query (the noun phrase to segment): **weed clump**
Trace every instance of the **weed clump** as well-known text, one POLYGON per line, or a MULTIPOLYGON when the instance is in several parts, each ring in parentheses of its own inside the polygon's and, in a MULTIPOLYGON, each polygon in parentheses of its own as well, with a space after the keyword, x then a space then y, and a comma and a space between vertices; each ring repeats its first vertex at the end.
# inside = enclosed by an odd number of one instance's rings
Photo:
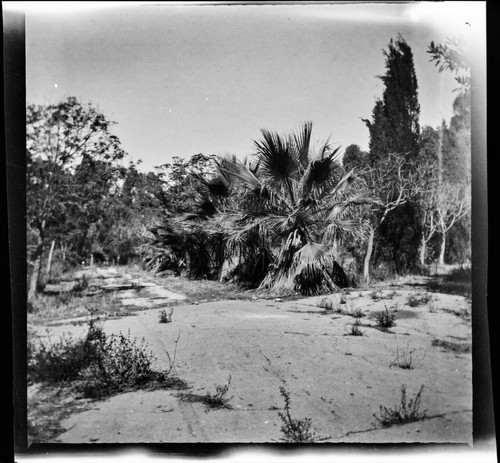
POLYGON ((387 306, 386 307, 384 303, 385 310, 377 313, 375 316, 375 319, 379 328, 383 330, 387 330, 389 328, 393 326, 395 326, 395 314, 388 311, 387 306))
POLYGON ((228 403, 233 397, 227 397, 227 395, 231 381, 231 375, 229 375, 228 379, 225 385, 221 386, 221 385, 216 386, 216 391, 213 395, 209 393, 207 394, 205 403, 212 408, 232 408, 228 403))
POLYGON ((355 309, 349 314, 353 317, 357 319, 359 319, 365 316, 365 315, 360 308, 356 308, 358 309, 355 309))
POLYGON ((306 418, 302 420, 292 418, 290 412, 290 394, 284 387, 280 387, 280 395, 284 398, 285 404, 284 413, 278 411, 278 414, 283 423, 281 427, 281 431, 283 435, 282 441, 289 443, 312 443, 318 440, 316 433, 311 430, 312 422, 310 418, 306 418))
POLYGON ((216 386, 216 390, 215 394, 208 393, 204 394, 184 393, 179 394, 178 397, 182 400, 188 402, 200 402, 206 405, 208 409, 222 409, 220 408, 232 409, 232 406, 228 402, 234 397, 227 397, 227 395, 231 381, 231 375, 230 375, 225 385, 221 386, 221 385, 216 386))
POLYGON ((371 292, 369 296, 373 301, 377 301, 383 298, 382 292, 374 290, 374 291, 371 292))
POLYGON ((372 414, 382 426, 387 427, 413 422, 420 421, 426 418, 426 414, 427 410, 420 411, 421 401, 421 395, 425 385, 421 386, 419 391, 413 398, 408 401, 406 394, 406 385, 401 385, 401 395, 400 404, 390 408, 381 405, 380 408, 379 414, 372 414))
POLYGON ((417 307, 417 306, 426 304, 430 301, 432 300, 432 296, 427 293, 422 294, 418 293, 416 294, 412 294, 408 296, 407 300, 407 304, 411 307, 417 307))
POLYGON ((351 325, 350 331, 348 331, 347 335, 352 336, 363 336, 364 333, 362 332, 360 328, 361 324, 359 320, 360 319, 356 319, 355 323, 351 325))
POLYGON ((326 312, 332 312, 336 310, 336 307, 333 301, 328 298, 324 297, 319 301, 318 306, 319 308, 323 308, 326 312))
POLYGON ((344 309, 342 309, 338 312, 344 315, 350 316, 356 319, 359 319, 365 316, 365 315, 360 308, 353 309, 352 305, 344 309))
POLYGON ((396 349, 396 357, 393 361, 389 366, 391 367, 395 365, 402 369, 413 369, 413 356, 415 352, 415 349, 410 349, 408 341, 405 349, 404 347, 401 352, 400 352, 398 343, 396 349))
POLYGON ((161 310, 160 313, 159 322, 162 323, 169 323, 173 322, 173 318, 172 318, 174 310, 175 309, 171 308, 168 314, 166 311, 167 310, 161 310))

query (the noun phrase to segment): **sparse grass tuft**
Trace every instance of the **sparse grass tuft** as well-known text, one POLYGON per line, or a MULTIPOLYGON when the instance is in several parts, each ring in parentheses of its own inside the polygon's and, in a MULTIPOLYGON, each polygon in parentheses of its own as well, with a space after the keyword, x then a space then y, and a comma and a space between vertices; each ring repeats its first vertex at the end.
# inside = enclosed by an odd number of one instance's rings
POLYGON ((362 336, 365 334, 363 333, 365 332, 361 331, 360 326, 362 326, 358 319, 357 319, 354 324, 351 325, 350 330, 346 335, 353 336, 362 336))
POLYGON ((377 325, 380 329, 385 330, 393 326, 395 326, 395 315, 394 313, 390 313, 385 304, 384 303, 385 310, 377 313, 375 316, 375 319, 377 323, 377 325))
POLYGON ((162 323, 169 323, 173 322, 172 316, 173 316, 174 309, 172 307, 169 312, 168 314, 166 311, 167 310, 161 310, 160 313, 159 322, 162 323))
POLYGON ((401 395, 400 404, 389 408, 381 405, 378 416, 375 412, 373 415, 380 424, 385 427, 419 421, 425 419, 427 410, 420 412, 421 400, 421 395, 425 385, 421 386, 419 391, 413 398, 408 401, 406 394, 406 385, 401 385, 401 395))
POLYGON ((433 346, 440 347, 444 350, 454 352, 458 354, 470 353, 472 349, 470 344, 459 343, 443 340, 435 339, 431 342, 433 346))
POLYGON ((470 322, 471 320, 471 314, 470 310, 466 309, 456 309, 454 310, 444 310, 447 312, 451 313, 456 316, 460 318, 464 321, 466 322, 470 322))
POLYGON ((391 300, 398 294, 394 291, 391 291, 393 292, 390 292, 386 294, 385 293, 384 299, 388 299, 391 300))
POLYGON ((365 315, 360 308, 353 309, 353 307, 351 303, 350 303, 344 308, 342 308, 338 307, 336 311, 338 313, 356 318, 361 318, 365 316, 365 315))
POLYGON ((396 353, 396 357, 393 361, 389 366, 391 367, 396 365, 400 368, 405 369, 414 369, 413 362, 414 354, 416 349, 410 349, 408 340, 406 347, 407 348, 403 348, 401 352, 399 349, 399 346, 396 339, 396 347, 397 345, 396 353))
POLYGON ((418 293, 416 294, 412 294, 408 296, 407 300, 407 304, 411 307, 417 307, 417 306, 426 304, 430 301, 432 300, 432 296, 428 293, 420 294, 422 293, 418 293))
POLYGON ((315 431, 311 430, 312 422, 310 418, 306 418, 301 420, 292 418, 290 412, 290 394, 284 387, 280 387, 280 395, 284 398, 285 404, 284 413, 278 412, 279 417, 282 421, 281 431, 283 435, 282 441, 289 443, 312 443, 318 440, 318 436, 316 435, 315 431))
POLYGON ((360 308, 359 308, 352 310, 350 314, 353 317, 357 319, 364 317, 365 315, 360 308))
MULTIPOLYGON (((189 301, 206 302, 224 300, 249 300, 256 293, 253 291, 244 291, 235 283, 230 282, 222 283, 218 281, 201 279, 195 280, 182 276, 156 276, 154 279, 157 284, 167 287, 173 292, 186 295, 189 301)), ((260 290, 259 295, 264 292, 260 290)))
POLYGON ((131 314, 128 308, 122 307, 119 298, 113 293, 90 296, 83 295, 77 296, 69 291, 58 295, 47 295, 41 294, 35 302, 32 313, 28 314, 28 322, 35 324, 45 324, 52 321, 68 318, 88 316, 90 312, 111 316, 131 314))
POLYGON ((181 393, 177 396, 182 400, 188 402, 200 402, 206 405, 208 409, 219 409, 223 408, 228 409, 232 409, 232 406, 228 402, 234 397, 227 397, 227 395, 231 381, 231 375, 230 375, 225 385, 221 386, 221 385, 216 386, 216 390, 215 394, 208 393, 204 394, 185 393, 181 393))
POLYGON ((336 307, 334 302, 330 299, 326 297, 323 297, 319 302, 317 306, 320 308, 323 308, 326 312, 330 312, 339 311, 336 307))

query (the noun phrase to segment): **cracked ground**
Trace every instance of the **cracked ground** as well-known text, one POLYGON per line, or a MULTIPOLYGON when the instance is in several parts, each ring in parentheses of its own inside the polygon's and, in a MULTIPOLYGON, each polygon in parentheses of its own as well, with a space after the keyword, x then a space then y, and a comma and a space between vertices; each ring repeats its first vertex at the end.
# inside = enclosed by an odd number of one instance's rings
MULTIPOLYGON (((340 299, 335 304, 342 312, 328 312, 317 306, 321 298, 315 297, 292 301, 271 300, 225 301, 175 306, 174 323, 159 324, 159 308, 137 312, 133 316, 107 320, 102 325, 107 334, 130 331, 132 336, 146 339, 156 356, 158 369, 168 369, 170 358, 175 350, 175 373, 190 385, 189 393, 201 395, 215 392, 216 386, 225 384, 231 375, 231 382, 228 393, 230 408, 209 409, 202 403, 182 400, 178 391, 166 389, 128 392, 104 400, 89 402, 86 411, 76 411, 61 421, 62 432, 53 441, 64 443, 277 442, 283 438, 278 412, 284 408, 281 385, 290 393, 292 418, 311 418, 313 430, 328 443, 472 443, 472 369, 470 316, 470 303, 463 297, 432 293, 432 303, 411 307, 407 303, 411 291, 404 290, 374 298, 370 292, 350 292, 344 305, 340 299), (373 415, 379 413, 381 405, 389 408, 399 404, 402 384, 407 386, 408 398, 412 398, 422 386, 421 411, 427 410, 425 420, 402 425, 383 427, 373 415), (376 314, 386 307, 395 311, 396 325, 385 331, 377 328, 376 314), (362 336, 348 335, 355 320, 351 314, 359 309, 363 316, 359 319, 362 336), (411 352, 411 368, 400 368, 401 363, 411 352)), ((66 333, 78 336, 85 332, 85 327, 61 323, 49 329, 51 337, 66 333)), ((40 335, 46 334, 43 328, 38 328, 40 335)))

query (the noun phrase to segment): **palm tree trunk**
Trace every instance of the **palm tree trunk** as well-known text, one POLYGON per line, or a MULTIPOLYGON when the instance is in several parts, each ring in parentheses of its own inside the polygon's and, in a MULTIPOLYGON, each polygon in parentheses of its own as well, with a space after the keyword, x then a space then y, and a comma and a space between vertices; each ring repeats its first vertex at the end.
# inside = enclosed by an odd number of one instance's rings
POLYGON ((444 259, 446 243, 446 234, 444 233, 442 233, 442 237, 440 250, 439 259, 439 265, 444 265, 444 259))
POLYGON ((364 262, 364 270, 363 274, 365 283, 369 284, 370 280, 370 275, 369 271, 371 258, 373 252, 374 234, 374 230, 375 229, 371 228, 368 240, 368 244, 364 262))

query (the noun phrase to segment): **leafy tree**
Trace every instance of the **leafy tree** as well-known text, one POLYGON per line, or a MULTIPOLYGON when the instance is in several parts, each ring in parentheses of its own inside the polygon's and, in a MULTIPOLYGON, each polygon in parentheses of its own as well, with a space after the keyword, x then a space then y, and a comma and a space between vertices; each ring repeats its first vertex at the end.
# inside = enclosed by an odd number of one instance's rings
POLYGON ((447 39, 446 44, 437 44, 431 42, 427 51, 438 68, 439 72, 450 71, 454 76, 458 86, 455 90, 458 94, 453 104, 454 114, 450 121, 448 150, 443 154, 438 206, 436 210, 441 241, 439 260, 440 265, 445 262, 446 245, 448 232, 457 241, 451 246, 463 260, 464 247, 470 249, 470 194, 471 172, 470 162, 471 154, 471 112, 470 101, 471 79, 468 53, 465 45, 459 39, 447 39), (458 226, 462 229, 460 234, 453 233, 453 228, 458 226))
POLYGON ((426 181, 426 187, 421 189, 417 196, 416 201, 419 207, 420 228, 421 232, 419 252, 419 263, 422 268, 425 265, 427 257, 429 245, 438 232, 438 226, 435 213, 438 199, 438 183, 442 169, 440 166, 443 141, 443 135, 446 127, 443 121, 441 128, 437 130, 429 126, 424 127, 420 135, 420 144, 419 163, 417 168, 421 171, 421 176, 425 177, 426 181))
POLYGON ((444 259, 445 255, 447 234, 457 221, 464 217, 469 213, 470 205, 470 190, 465 186, 462 187, 458 185, 450 183, 442 184, 438 193, 438 197, 436 211, 438 230, 441 235, 441 248, 439 256, 439 264, 442 265, 445 263, 444 259))
POLYGON ((437 44, 432 40, 427 51, 431 56, 430 62, 434 62, 440 72, 447 70, 453 74, 458 86, 455 90, 461 94, 466 94, 470 93, 471 83, 470 67, 466 49, 463 43, 458 38, 450 38, 443 44, 437 44))
POLYGON ((369 157, 369 153, 362 151, 358 145, 352 144, 345 149, 343 160, 343 165, 346 170, 349 170, 354 168, 359 169, 363 168, 367 165, 369 157))
POLYGON ((161 176, 151 172, 145 173, 138 171, 137 167, 132 161, 127 169, 122 169, 122 182, 121 187, 116 189, 107 197, 98 226, 98 237, 94 242, 104 259, 121 264, 126 263, 130 258, 139 257, 149 238, 148 229, 157 225, 160 221, 168 204, 168 198, 165 182, 161 176))
MULTIPOLYGON (((421 142, 421 159, 419 167, 424 173, 427 183, 426 188, 421 191, 418 200, 420 211, 422 230, 420 250, 420 262, 423 266, 425 262, 427 244, 437 235, 441 236, 438 253, 438 264, 444 264, 447 238, 448 233, 463 219, 468 216, 470 209, 470 168, 467 164, 467 136, 463 141, 464 127, 455 120, 453 124, 457 127, 454 131, 443 122, 438 130, 427 128, 421 142)), ((470 236, 466 229, 462 228, 462 241, 465 236, 465 243, 470 236)), ((457 245, 453 244, 454 248, 457 249, 457 245)))
POLYGON ((212 157, 200 153, 192 156, 187 160, 177 157, 173 157, 173 162, 159 166, 159 176, 164 185, 165 199, 164 203, 165 213, 160 222, 153 225, 149 230, 152 235, 150 242, 143 249, 143 255, 148 266, 157 271, 170 270, 178 274, 184 271, 192 278, 215 278, 219 272, 219 267, 222 263, 220 236, 216 230, 210 230, 206 221, 207 215, 213 212, 211 203, 205 199, 207 192, 200 180, 205 176, 214 174, 216 170, 216 164, 212 157))
POLYGON ((195 175, 209 175, 215 173, 215 163, 212 156, 206 155, 199 153, 192 156, 187 160, 177 157, 173 157, 173 162, 159 166, 161 176, 166 186, 165 192, 166 196, 165 205, 170 212, 176 214, 189 212, 199 199, 199 182, 195 175))
MULTIPOLYGON (((377 234, 386 235, 390 234, 396 235, 394 227, 391 223, 391 230, 387 231, 387 223, 392 214, 408 204, 412 200, 425 188, 425 172, 408 166, 408 161, 396 154, 389 154, 379 161, 376 168, 368 168, 360 172, 372 197, 377 199, 377 203, 373 204, 368 211, 370 225, 366 252, 364 262, 363 277, 367 284, 370 280, 370 267, 376 241, 377 234)), ((387 258, 397 261, 398 256, 389 254, 387 258)), ((408 231, 399 233, 399 236, 409 235, 408 231)), ((397 251, 396 245, 390 249, 397 251)))
POLYGON ((109 121, 90 104, 85 106, 79 103, 76 98, 70 97, 66 101, 53 105, 28 105, 26 113, 27 185, 27 228, 33 232, 28 235, 36 241, 30 244, 30 256, 33 267, 30 281, 28 299, 32 303, 40 283, 41 262, 46 242, 61 233, 60 226, 64 224, 68 208, 78 202, 82 203, 82 199, 74 188, 74 171, 84 158, 110 162, 123 158, 125 154, 117 137, 109 131, 113 123, 109 121))

